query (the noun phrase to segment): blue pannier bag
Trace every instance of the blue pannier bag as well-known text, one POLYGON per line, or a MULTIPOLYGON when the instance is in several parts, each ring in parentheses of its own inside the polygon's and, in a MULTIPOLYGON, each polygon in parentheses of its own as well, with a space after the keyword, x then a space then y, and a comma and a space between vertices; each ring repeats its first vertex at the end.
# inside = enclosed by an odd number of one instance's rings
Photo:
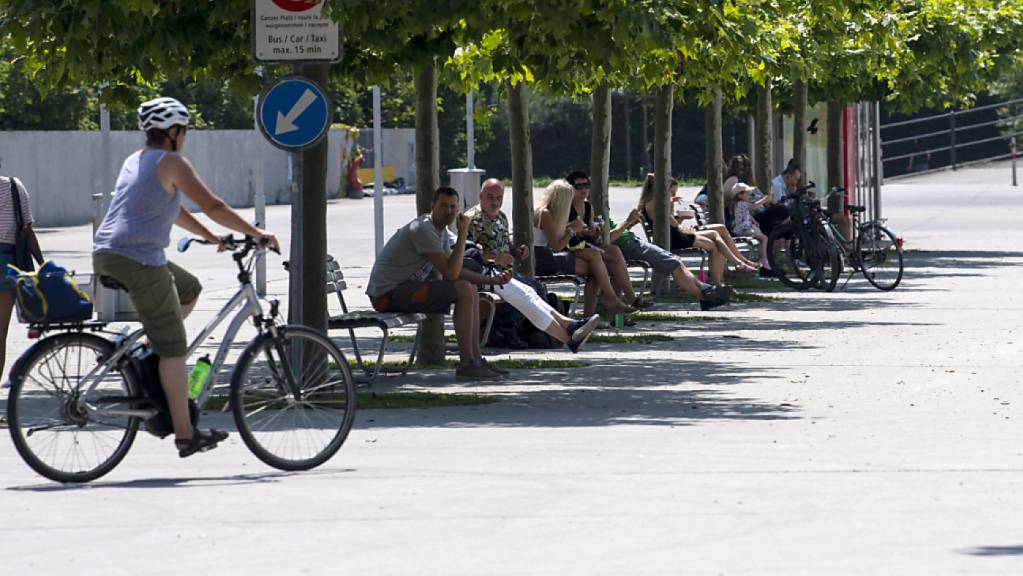
POLYGON ((88 294, 81 290, 66 269, 48 260, 36 272, 26 272, 9 265, 6 272, 8 280, 13 282, 19 314, 24 322, 40 324, 71 322, 83 322, 92 319, 93 306, 88 294))

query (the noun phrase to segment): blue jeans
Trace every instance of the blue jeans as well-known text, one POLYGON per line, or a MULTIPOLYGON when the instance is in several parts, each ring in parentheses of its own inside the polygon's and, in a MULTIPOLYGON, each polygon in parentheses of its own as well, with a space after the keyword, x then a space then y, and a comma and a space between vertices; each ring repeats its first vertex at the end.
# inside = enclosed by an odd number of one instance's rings
POLYGON ((0 276, 5 280, 0 282, 0 292, 10 292, 12 287, 6 281, 6 276, 9 264, 15 264, 15 244, 0 243, 0 276))

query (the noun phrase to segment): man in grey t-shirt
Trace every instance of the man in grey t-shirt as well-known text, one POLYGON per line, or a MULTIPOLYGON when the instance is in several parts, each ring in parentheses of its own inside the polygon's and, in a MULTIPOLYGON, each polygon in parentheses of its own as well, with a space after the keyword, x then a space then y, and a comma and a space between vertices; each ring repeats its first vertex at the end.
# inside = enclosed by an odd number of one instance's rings
POLYGON ((399 229, 387 242, 375 261, 366 291, 375 309, 380 312, 404 312, 447 313, 451 303, 455 304, 454 321, 460 356, 456 377, 463 379, 493 379, 501 375, 483 359, 480 348, 478 293, 474 285, 465 280, 460 280, 469 219, 459 212, 460 205, 457 190, 443 186, 435 192, 430 213, 420 216, 399 229), (458 235, 454 247, 449 246, 446 240, 446 227, 457 220, 458 235), (434 270, 440 274, 441 279, 435 279, 434 270))

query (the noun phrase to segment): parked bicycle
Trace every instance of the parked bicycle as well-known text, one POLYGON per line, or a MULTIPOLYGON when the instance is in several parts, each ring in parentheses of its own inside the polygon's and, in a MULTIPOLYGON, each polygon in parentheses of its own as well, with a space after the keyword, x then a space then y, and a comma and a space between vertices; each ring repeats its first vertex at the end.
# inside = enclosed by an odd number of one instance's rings
MULTIPOLYGON (((846 239, 834 222, 821 207, 820 202, 806 192, 812 188, 812 185, 793 193, 793 224, 785 224, 775 229, 768 241, 768 255, 774 272, 785 284, 797 289, 804 289, 816 285, 828 291, 834 290, 840 275, 848 264, 850 271, 843 287, 858 270, 870 284, 882 291, 894 290, 900 283, 904 272, 902 241, 885 225, 886 219, 877 219, 861 222, 860 218, 866 211, 865 206, 851 205, 846 206, 853 219, 852 236, 846 239), (817 261, 818 267, 811 265, 803 247, 807 237, 810 242, 827 244, 826 249, 817 248, 816 254, 827 253, 825 262, 817 261), (811 229, 801 235, 796 229, 800 226, 811 229)), ((843 188, 832 188, 830 195, 845 194, 843 188)))
MULTIPOLYGON (((170 434, 169 418, 155 367, 155 359, 142 339, 142 329, 126 334, 114 334, 101 321, 29 327, 34 334, 53 333, 35 343, 18 359, 11 372, 8 411, 9 429, 19 455, 38 473, 57 482, 89 482, 111 471, 127 454, 143 421, 148 431, 162 437, 170 434)), ((209 406, 232 411, 237 430, 247 447, 264 463, 283 470, 306 470, 324 463, 340 449, 352 426, 356 408, 356 395, 350 369, 342 352, 323 333, 304 326, 280 323, 277 301, 270 301, 268 312, 251 284, 251 273, 259 248, 251 237, 239 241, 230 236, 224 239, 238 268, 239 290, 191 343, 187 351, 190 357, 224 320, 232 318, 192 408, 194 421, 199 409, 210 403, 226 358, 241 327, 250 319, 258 332, 238 357, 231 374, 228 396, 209 406)), ((184 238, 177 248, 184 252, 191 243, 206 241, 184 238)), ((117 282, 106 278, 108 287, 117 282)))
POLYGON ((828 219, 814 193, 815 183, 811 182, 788 195, 790 217, 789 222, 775 226, 768 238, 768 260, 775 275, 787 286, 799 290, 816 287, 829 291, 833 291, 842 267, 840 251, 830 237, 833 232, 828 219))

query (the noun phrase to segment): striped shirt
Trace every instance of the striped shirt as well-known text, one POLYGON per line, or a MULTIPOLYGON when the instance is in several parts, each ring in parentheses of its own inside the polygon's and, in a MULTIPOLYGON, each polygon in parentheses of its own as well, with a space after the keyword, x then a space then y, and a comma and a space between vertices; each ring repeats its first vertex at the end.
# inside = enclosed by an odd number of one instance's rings
MULTIPOLYGON (((17 227, 11 190, 13 181, 8 177, 0 176, 0 243, 15 244, 17 227)), ((19 186, 21 210, 24 224, 31 224, 33 220, 31 212, 29 197, 23 185, 19 186)))

